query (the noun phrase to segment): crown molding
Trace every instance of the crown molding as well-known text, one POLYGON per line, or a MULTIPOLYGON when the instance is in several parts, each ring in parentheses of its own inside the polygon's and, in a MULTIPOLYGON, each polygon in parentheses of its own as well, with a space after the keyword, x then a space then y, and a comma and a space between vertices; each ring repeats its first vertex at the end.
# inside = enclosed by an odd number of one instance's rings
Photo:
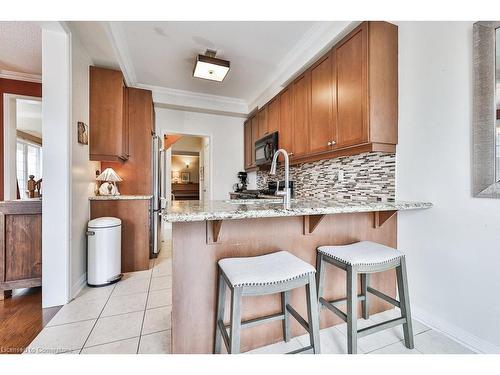
POLYGON ((119 22, 114 22, 109 21, 105 22, 102 22, 103 27, 107 35, 123 75, 126 85, 132 87, 137 87, 138 84, 134 66, 130 54, 124 31, 119 22))
POLYGON ((335 21, 331 22, 319 22, 310 29, 278 64, 278 71, 274 72, 272 77, 261 85, 260 89, 256 90, 250 97, 249 104, 249 108, 261 106, 273 97, 290 82, 315 62, 315 60, 328 50, 343 37, 362 22, 357 21, 335 21))
POLYGON ((246 117, 248 113, 248 107, 247 102, 243 99, 221 96, 190 91, 143 84, 138 84, 134 87, 151 90, 153 94, 153 101, 157 104, 167 105, 171 108, 183 108, 186 110, 193 110, 197 107, 201 112, 222 114, 239 117, 246 117))
POLYGON ((42 81, 42 76, 38 74, 23 73, 0 69, 0 78, 13 80, 30 82, 37 83, 41 83, 42 81))

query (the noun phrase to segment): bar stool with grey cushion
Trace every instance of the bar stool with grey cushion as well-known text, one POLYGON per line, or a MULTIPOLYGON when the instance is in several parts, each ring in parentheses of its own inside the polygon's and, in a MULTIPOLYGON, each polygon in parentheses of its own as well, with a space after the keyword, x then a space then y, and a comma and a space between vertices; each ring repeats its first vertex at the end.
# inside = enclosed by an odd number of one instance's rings
POLYGON ((342 246, 322 246, 317 249, 317 261, 318 295, 320 307, 325 307, 347 322, 348 350, 349 355, 357 353, 357 338, 402 324, 404 333, 405 346, 410 349, 414 348, 412 325, 408 290, 405 257, 401 251, 376 243, 368 241, 364 241, 342 246), (358 300, 362 301, 362 315, 364 319, 369 319, 369 308, 368 293, 372 294, 401 309, 401 317, 393 319, 358 330, 357 325, 357 304, 358 300), (325 300, 322 295, 325 262, 347 271, 347 298, 331 301, 325 300), (385 271, 396 267, 397 282, 400 302, 369 286, 369 274, 385 271), (347 314, 340 310, 337 306, 347 301, 347 314), (358 274, 361 274, 361 294, 357 296, 358 286, 358 274))
POLYGON ((240 333, 241 329, 276 320, 283 320, 283 328, 284 340, 288 342, 290 338, 290 330, 289 315, 293 316, 309 333, 310 339, 310 346, 291 352, 296 353, 311 350, 315 353, 320 353, 319 336, 319 326, 315 276, 315 267, 286 251, 277 252, 260 256, 222 259, 218 261, 218 296, 214 353, 221 353, 221 340, 225 343, 228 353, 233 354, 240 352, 240 333), (281 293, 282 310, 280 313, 241 322, 241 297, 246 296, 255 296, 264 295, 281 293), (290 297, 290 291, 301 286, 306 286, 308 321, 306 321, 289 305, 290 297), (226 285, 231 289, 231 308, 229 325, 224 324, 226 285))

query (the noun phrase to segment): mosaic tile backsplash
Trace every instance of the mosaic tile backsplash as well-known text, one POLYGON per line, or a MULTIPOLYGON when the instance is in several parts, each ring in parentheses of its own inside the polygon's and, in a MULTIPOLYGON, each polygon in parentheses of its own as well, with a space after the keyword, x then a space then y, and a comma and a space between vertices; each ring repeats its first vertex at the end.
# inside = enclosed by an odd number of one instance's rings
MULTIPOLYGON (((347 199, 355 198, 360 199, 376 199, 384 201, 395 199, 395 181, 396 155, 374 152, 356 155, 322 160, 290 167, 290 180, 294 180, 294 198, 305 198, 310 197, 332 199, 338 198, 347 199), (342 181, 338 181, 338 173, 341 169, 344 175, 342 181)), ((272 181, 284 179, 284 168, 280 165, 276 176, 270 176, 268 171, 257 171, 257 189, 267 189, 268 179, 272 181)))

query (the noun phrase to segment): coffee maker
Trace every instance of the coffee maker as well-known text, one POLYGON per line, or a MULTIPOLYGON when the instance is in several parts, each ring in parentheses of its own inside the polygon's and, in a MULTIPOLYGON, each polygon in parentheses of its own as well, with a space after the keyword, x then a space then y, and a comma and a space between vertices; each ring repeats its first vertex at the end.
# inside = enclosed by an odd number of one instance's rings
POLYGON ((234 192, 241 192, 246 190, 247 188, 247 173, 242 171, 240 173, 239 171, 237 176, 239 180, 239 182, 233 185, 233 188, 234 192))

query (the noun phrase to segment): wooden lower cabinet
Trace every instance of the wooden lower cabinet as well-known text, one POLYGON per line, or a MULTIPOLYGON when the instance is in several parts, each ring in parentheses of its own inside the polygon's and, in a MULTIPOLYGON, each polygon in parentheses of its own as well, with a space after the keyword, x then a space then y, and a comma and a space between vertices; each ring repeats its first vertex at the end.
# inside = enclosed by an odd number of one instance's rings
POLYGON ((42 266, 42 202, 38 199, 32 200, 4 201, 0 203, 0 299, 2 299, 5 291, 9 291, 13 289, 41 286, 42 266))
POLYGON ((133 200, 127 199, 115 199, 111 200, 90 200, 90 213, 91 219, 108 216, 120 218, 122 222, 122 241, 121 260, 122 272, 131 272, 149 269, 150 249, 150 200, 142 199, 133 200))

